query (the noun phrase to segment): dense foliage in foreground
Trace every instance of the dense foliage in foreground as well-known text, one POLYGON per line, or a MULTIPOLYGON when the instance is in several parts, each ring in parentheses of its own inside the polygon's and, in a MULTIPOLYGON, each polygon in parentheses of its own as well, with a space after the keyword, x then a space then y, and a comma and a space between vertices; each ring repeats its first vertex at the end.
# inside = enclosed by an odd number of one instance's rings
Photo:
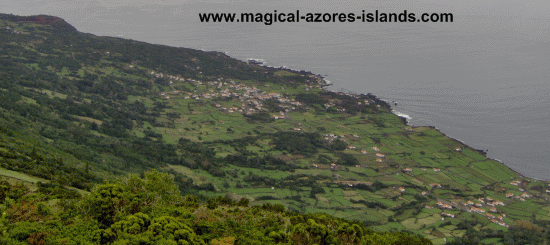
POLYGON ((134 175, 115 181, 97 185, 88 193, 82 195, 61 185, 40 183, 32 186, 4 181, 0 183, 1 212, 0 231, 3 235, 0 239, 0 244, 146 244, 392 244, 431 244, 430 240, 401 233, 386 233, 374 232, 359 222, 340 219, 324 214, 302 214, 286 211, 283 205, 269 205, 248 207, 248 200, 244 198, 236 202, 226 197, 214 197, 203 201, 194 196, 182 196, 170 175, 154 171, 145 173, 143 178, 134 175))

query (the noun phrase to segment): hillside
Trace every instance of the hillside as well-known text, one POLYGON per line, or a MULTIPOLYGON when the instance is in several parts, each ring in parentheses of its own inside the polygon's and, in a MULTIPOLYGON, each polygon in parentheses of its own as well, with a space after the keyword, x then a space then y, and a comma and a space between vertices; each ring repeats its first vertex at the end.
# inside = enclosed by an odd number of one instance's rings
POLYGON ((0 168, 0 175, 9 180, 19 179, 28 183, 47 182, 93 192, 96 185, 152 170, 170 174, 180 192, 204 199, 220 196, 236 201, 247 199, 251 205, 276 205, 292 212, 305 214, 324 213, 338 219, 356 220, 378 231, 406 231, 426 238, 438 245, 463 236, 487 243, 502 243, 515 238, 503 234, 517 234, 518 238, 528 232, 533 240, 545 235, 550 220, 549 183, 525 178, 498 162, 486 158, 484 154, 448 137, 432 127, 409 127, 402 119, 391 113, 389 105, 370 94, 353 95, 325 90, 323 78, 309 72, 270 68, 236 60, 218 52, 206 52, 81 33, 61 19, 49 16, 24 17, 0 14, 0 168))

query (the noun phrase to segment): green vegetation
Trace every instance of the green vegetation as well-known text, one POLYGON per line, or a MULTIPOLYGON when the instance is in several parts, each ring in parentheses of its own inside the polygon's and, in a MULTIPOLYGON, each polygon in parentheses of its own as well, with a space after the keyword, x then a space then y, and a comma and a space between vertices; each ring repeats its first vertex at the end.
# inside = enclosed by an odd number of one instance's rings
MULTIPOLYGON (((221 53, 170 47, 80 33, 61 19, 48 16, 24 17, 0 14, 0 175, 20 194, 5 194, 6 226, 2 226, 14 243, 47 241, 52 244, 63 243, 53 238, 71 237, 79 231, 92 231, 68 244, 92 241, 99 243, 134 244, 141 238, 144 244, 184 240, 189 243, 233 244, 300 241, 304 243, 348 241, 363 243, 369 239, 413 239, 403 232, 427 238, 437 244, 476 237, 487 243, 504 243, 517 240, 500 236, 513 229, 519 236, 526 226, 515 225, 519 222, 542 225, 550 219, 548 183, 523 177, 478 151, 448 137, 432 127, 411 127, 391 113, 388 105, 371 94, 357 95, 325 91, 322 77, 310 73, 264 67, 235 60, 221 53), (234 220, 240 211, 247 218, 240 224, 225 224, 221 220, 234 220), (248 203, 256 208, 238 208, 224 198, 248 203), (151 171, 165 179, 148 182, 151 171), (258 223, 256 215, 273 218, 258 223), (147 189, 149 195, 136 192, 138 187, 147 189), (168 176, 175 182, 167 190, 168 176), (336 228, 345 223, 344 227, 345 235, 336 228), (60 210, 69 210, 64 219, 60 210), (51 220, 52 226, 40 227, 51 220)), ((545 228, 529 230, 543 236, 545 228)))
POLYGON ((387 233, 377 232, 365 227, 361 222, 345 220, 319 213, 306 215, 287 211, 283 205, 267 203, 261 206, 249 207, 249 199, 243 198, 236 202, 226 197, 215 197, 207 199, 205 204, 197 196, 181 196, 170 175, 154 171, 145 173, 143 178, 134 175, 95 186, 90 193, 82 195, 58 185, 43 184, 39 182, 34 191, 19 182, 13 185, 6 181, 0 181, 0 213, 1 244, 206 244, 432 244, 427 239, 402 233, 387 233))

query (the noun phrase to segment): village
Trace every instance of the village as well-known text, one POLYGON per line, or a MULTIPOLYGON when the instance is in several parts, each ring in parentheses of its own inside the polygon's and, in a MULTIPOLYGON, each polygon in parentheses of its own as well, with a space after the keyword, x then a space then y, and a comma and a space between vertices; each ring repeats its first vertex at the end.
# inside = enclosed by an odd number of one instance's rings
MULTIPOLYGON (((267 111, 263 105, 262 101, 274 99, 279 103, 280 110, 279 114, 272 115, 273 119, 289 119, 286 113, 299 109, 303 109, 307 111, 309 109, 300 102, 276 92, 264 92, 270 89, 270 84, 251 86, 245 84, 232 81, 224 81, 220 78, 216 81, 201 81, 193 79, 187 79, 180 76, 168 75, 151 71, 150 75, 157 78, 165 78, 170 79, 169 84, 176 82, 188 82, 198 89, 193 92, 188 92, 175 90, 168 92, 163 92, 159 94, 162 99, 169 100, 171 95, 183 95, 183 99, 192 99, 198 101, 204 102, 204 100, 222 98, 232 98, 237 99, 241 102, 241 106, 233 106, 229 107, 216 103, 212 104, 217 108, 226 113, 237 113, 251 115, 260 111, 267 111), (257 88, 262 85, 263 89, 257 88)), ((299 85, 305 87, 305 91, 309 91, 314 88, 322 89, 325 86, 322 81, 312 75, 310 76, 318 83, 314 85, 307 84, 299 85)), ((324 104, 324 108, 338 107, 334 100, 324 104)), ((362 102, 356 102, 360 105, 369 105, 374 102, 371 100, 365 100, 362 102)), ((357 98, 361 96, 339 92, 338 95, 345 95, 357 98)), ((340 112, 345 112, 346 108, 337 108, 336 110, 340 112)), ((286 89, 281 86, 281 90, 286 89)))

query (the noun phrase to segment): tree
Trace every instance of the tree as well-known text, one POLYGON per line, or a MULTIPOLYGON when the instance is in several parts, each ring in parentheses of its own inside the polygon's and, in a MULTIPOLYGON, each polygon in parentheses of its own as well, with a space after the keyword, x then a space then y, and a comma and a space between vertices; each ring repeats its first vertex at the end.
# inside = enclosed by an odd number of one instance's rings
POLYGON ((84 202, 89 205, 91 210, 90 215, 94 218, 98 220, 103 227, 108 227, 115 222, 115 216, 120 213, 125 213, 128 208, 128 204, 132 198, 130 192, 124 189, 123 185, 112 183, 100 185, 94 188, 89 196, 84 202))
POLYGON ((183 200, 179 189, 175 183, 173 177, 167 173, 163 173, 153 170, 144 173, 144 178, 140 178, 139 176, 134 174, 123 180, 122 182, 131 193, 139 197, 141 205, 146 206, 156 206, 160 204, 166 204, 173 205, 181 203, 183 200))
POLYGON ((216 209, 218 206, 218 201, 213 197, 214 198, 209 198, 207 201, 207 208, 211 210, 214 209, 216 209))
POLYGON ((330 235, 327 227, 323 225, 319 224, 312 219, 308 219, 306 223, 302 223, 298 224, 294 227, 294 231, 291 237, 295 244, 336 244, 336 241, 334 237, 330 235))
POLYGON ((238 206, 247 207, 249 206, 249 199, 245 198, 241 198, 237 204, 238 206))

